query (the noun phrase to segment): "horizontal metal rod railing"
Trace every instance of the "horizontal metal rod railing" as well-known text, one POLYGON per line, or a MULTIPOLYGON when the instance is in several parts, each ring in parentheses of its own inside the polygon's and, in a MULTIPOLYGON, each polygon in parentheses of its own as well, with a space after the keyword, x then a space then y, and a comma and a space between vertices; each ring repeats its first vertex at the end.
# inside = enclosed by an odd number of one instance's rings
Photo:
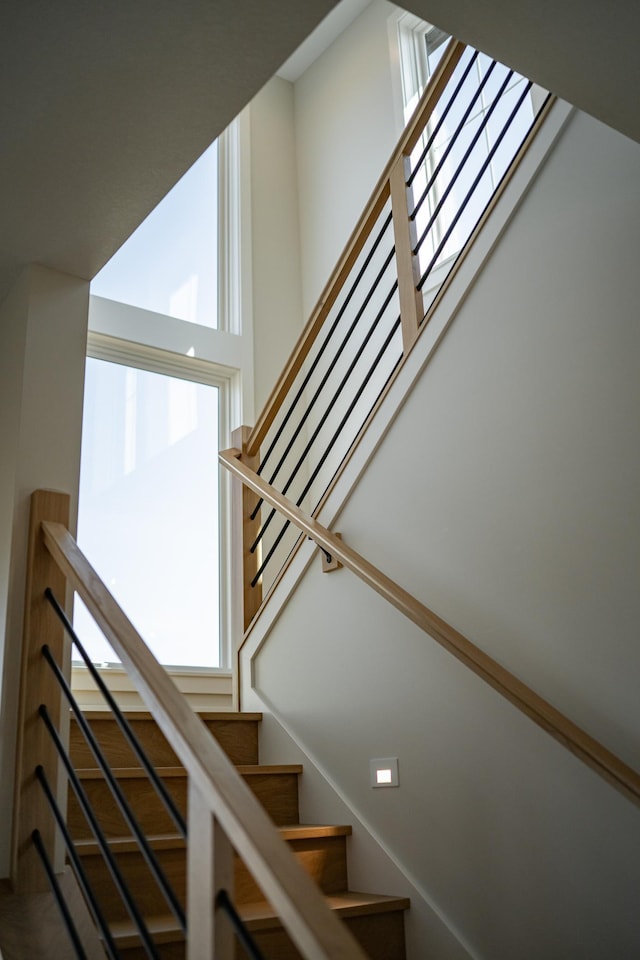
POLYGON ((425 126, 453 73, 465 49, 465 45, 459 41, 451 40, 433 77, 423 95, 414 115, 383 172, 360 219, 353 232, 337 265, 323 291, 316 306, 263 410, 249 436, 246 452, 248 456, 256 455, 276 418, 297 375, 302 368, 329 313, 360 254, 383 208, 390 196, 390 178, 395 165, 410 154, 422 135, 425 126))
POLYGON ((186 918, 184 910, 164 872, 122 789, 107 760, 89 724, 79 706, 68 681, 46 645, 43 645, 42 652, 58 681, 76 720, 103 776, 122 816, 137 843, 141 853, 154 879, 161 890, 171 910, 183 930, 186 930, 186 918))
POLYGON ((74 769, 60 735, 45 705, 40 708, 39 713, 55 745, 81 809, 97 842, 112 879, 140 937, 143 948, 149 960, 161 960, 144 918, 133 896, 103 831, 98 818, 74 769))
POLYGON ((114 940, 100 904, 90 883, 63 814, 58 804, 53 791, 48 781, 43 766, 39 765, 36 769, 35 773, 45 795, 65 843, 65 847, 79 885, 93 918, 103 942, 103 947, 107 954, 109 960, 120 960, 114 940))
POLYGON ((354 938, 327 906, 320 892, 283 841, 271 820, 222 749, 194 713, 165 670, 160 666, 62 523, 42 521, 41 527, 44 545, 70 585, 77 593, 120 658, 142 699, 188 774, 190 784, 222 829, 229 842, 248 867, 302 955, 310 960, 364 960, 364 954, 354 938))
POLYGON ((252 491, 274 507, 289 521, 317 543, 320 548, 338 560, 477 675, 635 804, 640 806, 640 774, 628 765, 470 641, 315 519, 306 515, 300 508, 288 500, 240 461, 241 452, 235 448, 219 453, 219 462, 252 491))
POLYGON ((73 945, 74 951, 78 960, 87 960, 87 955, 67 903, 56 874, 50 861, 40 834, 38 830, 33 830, 32 835, 32 840, 41 860, 55 899, 63 919, 66 928, 73 945))
POLYGON ((108 705, 112 716, 145 772, 183 838, 187 839, 187 826, 185 821, 169 792, 150 761, 127 720, 93 662, 92 662, 66 614, 50 588, 46 588, 45 595, 61 621, 79 653, 89 673, 108 705))

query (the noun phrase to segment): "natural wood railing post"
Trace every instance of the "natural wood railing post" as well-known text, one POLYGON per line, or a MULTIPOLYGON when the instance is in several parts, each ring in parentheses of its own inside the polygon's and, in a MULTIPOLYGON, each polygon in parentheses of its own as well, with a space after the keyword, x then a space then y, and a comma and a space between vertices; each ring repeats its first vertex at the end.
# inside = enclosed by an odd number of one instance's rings
POLYGON ((390 187, 397 272, 403 348, 403 355, 407 355, 417 338, 424 314, 422 295, 417 287, 420 278, 417 257, 412 253, 415 244, 414 231, 414 223, 409 218, 407 181, 406 170, 407 158, 402 154, 393 166, 390 176, 390 187))
POLYGON ((12 882, 16 893, 38 892, 49 889, 47 879, 31 838, 32 832, 38 828, 51 863, 56 863, 56 833, 52 814, 34 771, 40 763, 54 792, 58 791, 58 754, 38 712, 41 704, 45 705, 55 725, 59 728, 62 712, 62 696, 60 687, 41 653, 42 644, 47 643, 54 657, 65 670, 65 641, 63 627, 43 594, 49 586, 63 604, 67 581, 44 544, 41 526, 43 520, 55 521, 68 528, 70 499, 67 494, 39 490, 32 493, 28 540, 28 548, 16 765, 11 867, 12 882))
POLYGON ((234 953, 234 940, 232 926, 215 906, 217 894, 224 889, 231 895, 233 891, 234 875, 233 851, 230 842, 200 792, 190 782, 189 789, 189 827, 187 885, 187 960, 232 960, 234 953))
MULTIPOLYGON (((259 514, 252 520, 251 515, 258 502, 257 496, 238 480, 234 479, 232 489, 232 545, 234 552, 234 588, 237 592, 235 598, 236 613, 235 618, 244 633, 262 602, 262 587, 260 581, 253 587, 252 582, 259 568, 260 554, 259 548, 252 554, 250 548, 259 532, 260 518, 259 514)), ((259 450, 252 455, 247 454, 247 444, 251 429, 243 425, 232 432, 232 442, 241 452, 242 462, 255 472, 259 463, 259 450)))

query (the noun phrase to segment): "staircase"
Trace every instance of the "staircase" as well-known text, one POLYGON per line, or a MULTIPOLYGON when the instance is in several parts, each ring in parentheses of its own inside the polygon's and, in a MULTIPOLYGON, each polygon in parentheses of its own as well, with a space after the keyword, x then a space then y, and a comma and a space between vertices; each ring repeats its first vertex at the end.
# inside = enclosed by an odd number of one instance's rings
MULTIPOLYGON (((348 885, 346 838, 352 833, 349 825, 307 825, 299 823, 298 780, 303 771, 301 765, 260 765, 258 739, 260 713, 200 713, 202 720, 240 772, 306 870, 321 889, 332 909, 343 918, 371 960, 404 960, 404 912, 409 906, 408 899, 350 891, 348 885)), ((71 720, 70 754, 127 882, 145 918, 162 960, 185 958, 184 937, 133 840, 78 726, 71 720)), ((186 847, 110 714, 95 712, 85 714, 138 819, 180 900, 185 903, 186 847)), ((121 957, 136 960, 146 955, 74 796, 69 792, 68 823, 88 877, 98 897, 121 957)), ((266 960, 287 960, 300 956, 244 864, 235 857, 235 904, 266 960)), ((131 712, 126 717, 181 810, 186 814, 187 775, 149 713, 131 712)), ((238 945, 235 957, 247 956, 238 945)))

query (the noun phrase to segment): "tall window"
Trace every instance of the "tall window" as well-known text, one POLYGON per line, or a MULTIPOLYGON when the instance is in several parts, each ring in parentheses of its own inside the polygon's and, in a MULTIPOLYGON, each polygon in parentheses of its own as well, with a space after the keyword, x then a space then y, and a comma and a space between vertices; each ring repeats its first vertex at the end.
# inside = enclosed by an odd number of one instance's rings
MULTIPOLYGON (((166 665, 216 667, 220 665, 219 620, 219 554, 218 452, 219 387, 90 357, 87 361, 78 538, 87 555, 160 662, 166 665)), ((81 605, 75 617, 80 636, 89 646, 93 661, 114 661, 114 653, 81 605)))
POLYGON ((92 282, 92 294, 212 328, 218 327, 218 140, 206 151, 147 218, 92 282))
MULTIPOLYGON (((160 662, 168 666, 212 668, 229 664, 228 585, 220 580, 228 566, 228 479, 220 477, 217 456, 220 445, 228 446, 230 423, 242 423, 244 383, 252 383, 251 352, 239 324, 239 249, 238 130, 235 123, 191 168, 91 283, 89 347, 86 374, 78 526, 78 541, 88 557, 160 662)), ((118 659, 78 600, 74 621, 94 663, 118 659)))

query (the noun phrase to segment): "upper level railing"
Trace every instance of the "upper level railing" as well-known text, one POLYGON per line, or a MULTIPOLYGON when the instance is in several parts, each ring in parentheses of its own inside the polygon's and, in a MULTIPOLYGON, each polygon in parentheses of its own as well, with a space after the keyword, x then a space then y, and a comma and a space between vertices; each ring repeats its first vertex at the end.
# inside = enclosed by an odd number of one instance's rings
POLYGON ((231 449, 220 453, 220 461, 240 482, 276 509, 304 535, 315 541, 321 550, 350 570, 432 638, 599 775, 635 804, 640 807, 640 773, 633 769, 474 644, 315 519, 309 516, 242 463, 239 449, 231 449))
MULTIPOLYGON (((82 724, 81 714, 68 686, 70 663, 62 628, 74 633, 63 611, 67 586, 76 591, 126 668, 140 696, 188 775, 187 912, 156 865, 151 870, 180 926, 186 929, 187 960, 229 960, 236 955, 232 934, 240 920, 233 904, 233 850, 242 858, 303 957, 318 960, 364 960, 363 952, 346 928, 328 908, 317 887, 296 860, 265 811, 222 750, 152 654, 80 550, 68 530, 68 496, 37 490, 32 497, 21 684, 12 859, 12 881, 17 893, 43 890, 42 857, 53 886, 63 858, 57 842, 57 830, 64 832, 69 856, 74 863, 73 844, 66 835, 61 770, 62 765, 95 836, 126 908, 138 928, 141 949, 150 960, 162 955, 126 882, 101 831, 98 817, 82 790, 66 752, 64 728, 69 704, 82 724), (230 922, 219 922, 223 912, 230 922)), ((121 811, 148 862, 154 859, 116 783, 110 785, 121 811)), ((101 929, 106 955, 117 960, 118 951, 83 879, 79 865, 79 883, 101 929)), ((86 740, 109 783, 109 769, 89 728, 86 740)), ((70 933, 79 957, 84 956, 79 939, 70 933)), ((181 833, 185 826, 174 810, 172 815, 181 833)), ((245 947, 249 946, 246 932, 239 928, 245 947)))
MULTIPOLYGON (((392 381, 436 307, 439 298, 540 125, 551 97, 532 93, 532 84, 507 68, 456 41, 451 41, 398 145, 255 426, 237 433, 232 442, 240 449, 243 462, 309 514, 316 513, 392 381)), ((298 533, 245 487, 239 500, 236 536, 243 538, 243 621, 246 629, 295 544, 298 533)))

